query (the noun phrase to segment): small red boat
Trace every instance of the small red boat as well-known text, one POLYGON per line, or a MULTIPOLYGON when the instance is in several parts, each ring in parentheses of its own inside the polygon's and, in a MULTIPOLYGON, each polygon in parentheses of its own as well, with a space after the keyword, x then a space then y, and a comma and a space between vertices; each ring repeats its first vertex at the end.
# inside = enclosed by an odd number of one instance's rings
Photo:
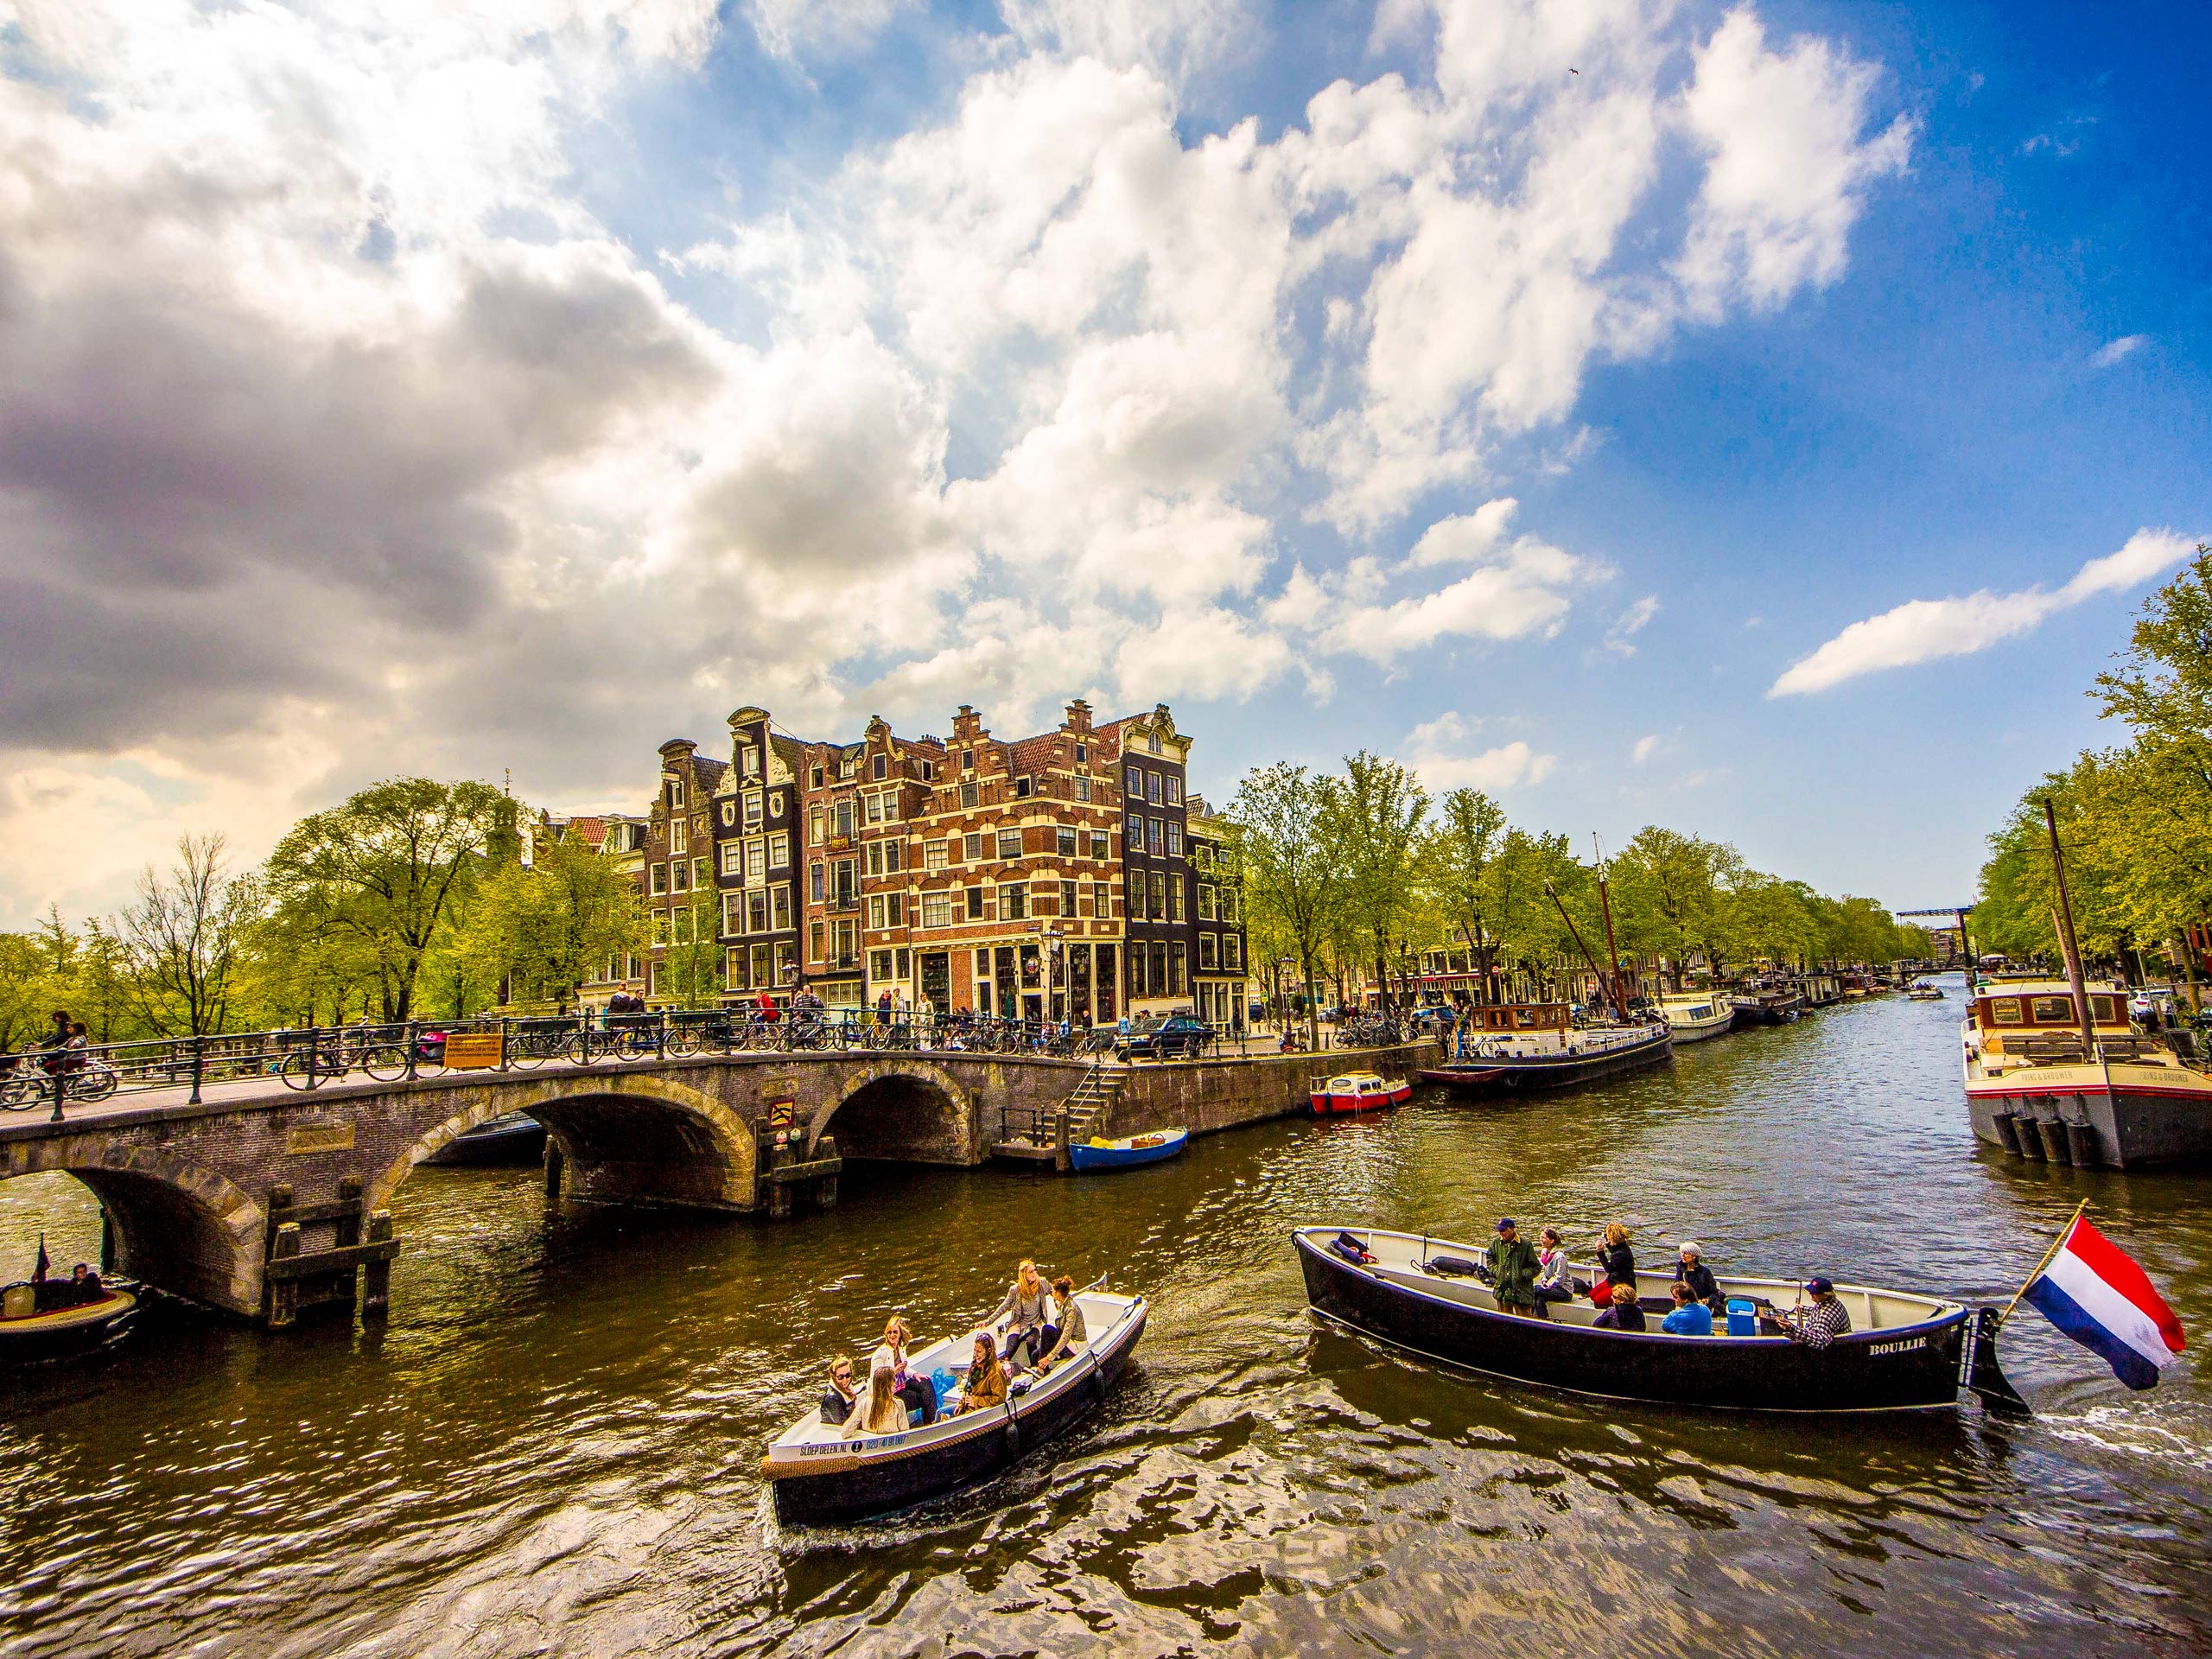
POLYGON ((1412 1086, 1409 1079, 1389 1080, 1368 1071, 1314 1079, 1310 1096, 1313 1110, 1318 1115, 1367 1111, 1402 1103, 1410 1097, 1412 1086))

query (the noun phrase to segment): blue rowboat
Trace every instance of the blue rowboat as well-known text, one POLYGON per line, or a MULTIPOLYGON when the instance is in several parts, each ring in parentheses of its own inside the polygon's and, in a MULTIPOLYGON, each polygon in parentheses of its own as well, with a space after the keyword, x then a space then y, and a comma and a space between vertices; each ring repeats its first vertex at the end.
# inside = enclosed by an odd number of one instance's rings
POLYGON ((1071 1143, 1068 1149, 1072 1169, 1077 1173, 1147 1164, 1160 1161, 1179 1154, 1185 1147, 1189 1131, 1181 1128, 1116 1140, 1094 1139, 1087 1142, 1071 1143))

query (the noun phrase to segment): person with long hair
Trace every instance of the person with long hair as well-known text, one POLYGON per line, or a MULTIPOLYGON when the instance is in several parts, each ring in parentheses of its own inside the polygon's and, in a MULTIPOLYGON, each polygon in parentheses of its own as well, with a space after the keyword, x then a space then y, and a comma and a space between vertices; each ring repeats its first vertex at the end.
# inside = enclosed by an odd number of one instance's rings
POLYGON ((997 1344, 988 1330, 979 1329, 975 1334, 972 1354, 959 1410, 961 1414, 1004 1406, 1008 1394, 1008 1374, 998 1354, 997 1344))
POLYGON ((879 1363, 872 1370, 867 1403, 847 1421, 842 1432, 844 1439, 903 1432, 909 1425, 907 1408, 895 1390, 891 1367, 879 1363))
POLYGON ((893 1371, 895 1389, 909 1409, 921 1412, 924 1427, 934 1422, 938 1415, 935 1391, 927 1378, 914 1375, 907 1365, 907 1347, 912 1337, 903 1317, 895 1313, 886 1324, 882 1343, 871 1356, 871 1368, 888 1364, 893 1371))
POLYGON ((1001 1319, 1007 1320, 1003 1357, 1013 1363, 1020 1351, 1024 1363, 1033 1364, 1044 1351, 1043 1329, 1050 1322, 1053 1301, 1033 1260, 1024 1259, 1019 1263, 1016 1279, 1001 1301, 984 1322, 995 1328, 1001 1319))

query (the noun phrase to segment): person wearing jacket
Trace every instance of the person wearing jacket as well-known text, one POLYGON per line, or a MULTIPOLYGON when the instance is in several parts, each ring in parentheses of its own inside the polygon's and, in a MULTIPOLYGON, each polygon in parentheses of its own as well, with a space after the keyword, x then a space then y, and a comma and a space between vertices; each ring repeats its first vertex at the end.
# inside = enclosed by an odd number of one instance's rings
POLYGON ((1669 1287, 1673 1307, 1662 1322, 1662 1330, 1671 1335, 1710 1336, 1713 1332, 1713 1316, 1706 1306, 1696 1299, 1690 1287, 1678 1278, 1669 1287))
POLYGON ((1016 1279, 1000 1304, 986 1319, 985 1324, 995 1328, 1002 1319, 1008 1321, 1003 1353, 1007 1361, 1014 1362, 1018 1350, 1023 1356, 1022 1363, 1033 1364, 1044 1351, 1043 1330, 1052 1318, 1052 1299, 1033 1260, 1024 1259, 1019 1263, 1016 1279))
POLYGON ((1700 1246, 1695 1241, 1685 1241, 1680 1245, 1674 1276, 1675 1282, 1688 1285, 1693 1297, 1715 1316, 1725 1315, 1726 1304, 1712 1271, 1702 1263, 1700 1246))
POLYGON ((1497 1223, 1497 1237, 1487 1249, 1486 1261, 1491 1274, 1491 1287, 1500 1312, 1523 1317, 1536 1317, 1535 1285, 1541 1268, 1535 1248, 1518 1236, 1516 1220, 1507 1217, 1497 1223))
POLYGON ((1611 1224, 1605 1228, 1599 1243, 1598 1262, 1601 1278, 1614 1287, 1624 1285, 1633 1287, 1636 1281, 1636 1268, 1631 1247, 1632 1236, 1625 1227, 1618 1224, 1611 1224))
POLYGON ((959 1415, 1005 1405, 1008 1394, 1008 1375, 999 1357, 995 1342, 988 1330, 979 1330, 975 1336, 971 1360, 964 1383, 959 1415))
POLYGON ((1593 1322, 1593 1328, 1644 1332, 1648 1327, 1632 1282, 1624 1282, 1614 1287, 1611 1300, 1593 1322))
POLYGON ((1540 1304, 1572 1302, 1575 1294, 1570 1262, 1558 1230, 1548 1225, 1540 1230, 1539 1271, 1534 1287, 1534 1295, 1540 1304))

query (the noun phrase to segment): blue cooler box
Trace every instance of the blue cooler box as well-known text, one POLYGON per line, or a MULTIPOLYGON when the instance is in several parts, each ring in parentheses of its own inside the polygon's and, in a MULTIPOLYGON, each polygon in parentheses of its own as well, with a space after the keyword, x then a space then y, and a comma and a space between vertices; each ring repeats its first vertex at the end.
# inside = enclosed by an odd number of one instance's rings
POLYGON ((1731 1298, 1726 1304, 1727 1332, 1731 1337, 1752 1337, 1758 1335, 1758 1319, 1754 1303, 1748 1299, 1731 1298))

